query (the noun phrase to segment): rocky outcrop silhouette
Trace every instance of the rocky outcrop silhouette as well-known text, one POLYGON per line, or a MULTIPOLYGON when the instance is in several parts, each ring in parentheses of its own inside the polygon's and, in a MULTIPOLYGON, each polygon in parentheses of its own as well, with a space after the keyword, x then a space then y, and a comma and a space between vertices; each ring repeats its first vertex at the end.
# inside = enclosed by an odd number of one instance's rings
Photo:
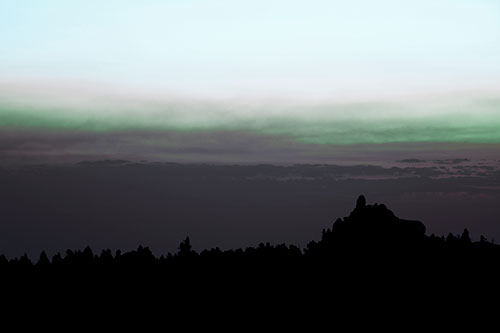
POLYGON ((403 219, 398 217, 383 204, 367 204, 366 196, 360 195, 357 200, 354 210, 346 217, 337 219, 329 229, 323 230, 321 240, 309 242, 305 250, 305 254, 311 257, 326 258, 345 263, 362 261, 364 265, 376 262, 406 259, 410 256, 421 255, 425 249, 430 248, 425 226, 421 221, 403 219))
POLYGON ((367 205, 365 197, 362 195, 358 197, 355 209, 346 217, 342 219, 337 219, 330 230, 326 231, 327 237, 332 238, 329 240, 344 243, 349 242, 354 242, 358 245, 361 243, 371 245, 375 244, 404 243, 421 241, 425 235, 426 229, 425 225, 421 221, 401 219, 397 216, 383 204, 379 204, 367 205))

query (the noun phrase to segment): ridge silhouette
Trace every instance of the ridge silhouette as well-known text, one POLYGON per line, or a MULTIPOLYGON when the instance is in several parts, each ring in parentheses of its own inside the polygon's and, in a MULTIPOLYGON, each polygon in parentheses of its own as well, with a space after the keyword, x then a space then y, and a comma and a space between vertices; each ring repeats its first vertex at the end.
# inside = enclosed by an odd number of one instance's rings
POLYGON ((224 300, 225 304, 236 304, 244 300, 259 301, 266 298, 272 305, 291 298, 306 299, 312 295, 327 295, 339 302, 372 295, 374 299, 391 297, 417 299, 430 293, 455 298, 459 289, 461 294, 486 294, 500 282, 500 246, 490 242, 482 235, 478 241, 472 241, 467 229, 460 235, 428 236, 423 222, 399 218, 383 204, 367 204, 365 196, 360 196, 353 211, 346 217, 337 219, 329 229, 323 230, 320 239, 311 241, 302 249, 294 245, 262 243, 255 247, 226 250, 216 248, 194 251, 189 236, 181 242, 176 253, 156 257, 148 247, 140 246, 135 250, 123 253, 118 249, 114 254, 109 248, 95 254, 89 246, 82 250, 67 250, 64 255, 58 253, 50 258, 44 251, 34 263, 27 255, 9 260, 0 254, 0 277, 8 289, 32 297, 41 293, 43 298, 58 297, 68 302, 92 297, 99 299, 105 294, 117 301, 144 303, 146 295, 158 295, 183 304, 191 297, 218 300, 224 300))
POLYGON ((261 261, 302 257, 306 258, 345 248, 352 250, 367 251, 372 251, 392 249, 397 250, 406 249, 436 251, 446 248, 452 252, 458 249, 467 250, 474 247, 498 253, 500 246, 490 242, 481 234, 479 241, 473 242, 467 229, 460 235, 449 234, 445 236, 426 235, 426 226, 420 221, 403 219, 398 217, 383 204, 368 204, 364 195, 360 195, 357 199, 355 207, 348 216, 336 220, 330 229, 323 230, 321 240, 309 242, 303 250, 294 245, 261 243, 256 247, 222 251, 218 248, 204 250, 199 253, 192 249, 191 241, 188 237, 180 243, 177 253, 170 253, 166 256, 155 257, 149 247, 139 246, 137 250, 123 253, 118 249, 114 255, 110 249, 103 250, 100 255, 94 254, 91 248, 87 246, 83 251, 67 249, 64 256, 58 253, 50 260, 46 252, 42 251, 38 260, 34 262, 26 255, 8 260, 4 255, 0 255, 0 269, 5 270, 29 269, 36 270, 64 267, 76 267, 116 265, 121 266, 147 265, 185 262, 198 263, 204 260, 231 261, 235 258, 253 261, 261 261))

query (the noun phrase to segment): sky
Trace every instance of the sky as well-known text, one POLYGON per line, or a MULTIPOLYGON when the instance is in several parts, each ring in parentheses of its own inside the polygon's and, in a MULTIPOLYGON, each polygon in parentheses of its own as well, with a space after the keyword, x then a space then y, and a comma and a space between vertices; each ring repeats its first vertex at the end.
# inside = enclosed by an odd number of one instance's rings
POLYGON ((157 0, 135 1, 118 1, 6 0, 1 3, 0 44, 3 80, 66 80, 118 85, 123 84, 146 90, 153 88, 190 95, 283 95, 299 93, 305 97, 379 97, 383 95, 433 93, 461 90, 493 89, 498 86, 500 66, 497 60, 500 52, 500 4, 494 0, 449 0, 397 1, 393 0, 313 1, 241 1, 227 0, 205 1, 163 1, 157 0))
MULTIPOLYGON (((351 1, 156 1, 107 1, 5 0, 0 5, 0 126, 5 130, 54 132, 77 131, 99 135, 127 131, 137 132, 214 133, 218 136, 236 132, 257 137, 273 137, 296 144, 333 145, 415 143, 499 144, 500 112, 500 97, 500 4, 495 0, 351 1)), ((220 147, 214 146, 214 160, 220 147)))
POLYGON ((0 210, 6 213, 0 227, 0 252, 13 254, 44 249, 55 251, 87 245, 124 247, 150 243, 158 250, 171 250, 188 234, 202 246, 243 246, 265 239, 303 244, 334 219, 348 213, 356 197, 362 192, 394 209, 403 218, 422 219, 433 233, 460 232, 466 225, 473 233, 500 238, 499 212, 500 118, 500 6, 499 0, 309 0, 305 1, 281 0, 119 0, 1 0, 0 5, 0 210))
POLYGON ((136 249, 138 245, 149 246, 158 255, 176 252, 178 244, 188 235, 197 251, 209 248, 231 249, 257 245, 261 242, 296 244, 302 248, 310 241, 320 239, 322 229, 330 228, 336 219, 348 216, 355 206, 357 197, 364 193, 369 204, 383 203, 400 218, 423 221, 429 235, 461 234, 466 227, 475 242, 482 235, 497 242, 500 238, 499 210, 500 192, 500 162, 495 165, 469 159, 436 159, 428 160, 406 159, 390 167, 363 165, 344 166, 311 164, 287 166, 259 165, 241 165, 183 164, 116 160, 84 161, 75 164, 14 167, 0 166, 0 252, 10 257, 27 254, 36 260, 43 249, 50 255, 70 249, 82 249, 88 245, 97 252, 105 248, 127 250, 136 249))

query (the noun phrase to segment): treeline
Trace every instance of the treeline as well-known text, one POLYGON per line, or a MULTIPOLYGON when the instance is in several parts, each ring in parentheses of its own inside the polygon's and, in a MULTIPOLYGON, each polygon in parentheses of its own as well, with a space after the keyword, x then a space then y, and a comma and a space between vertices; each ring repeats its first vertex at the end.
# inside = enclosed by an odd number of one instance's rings
POLYGON ((481 235, 479 241, 472 241, 467 229, 460 235, 437 236, 433 235, 427 236, 425 226, 420 222, 397 218, 385 205, 367 205, 364 197, 360 196, 354 209, 349 216, 336 220, 330 229, 323 230, 321 239, 310 242, 302 249, 294 245, 261 243, 257 246, 244 249, 222 250, 218 248, 206 249, 200 252, 193 250, 189 237, 180 243, 177 252, 156 257, 148 247, 139 246, 136 250, 126 252, 106 250, 96 254, 89 246, 82 250, 68 250, 63 254, 58 253, 51 258, 43 251, 37 260, 32 260, 26 255, 8 260, 4 255, 0 256, 0 272, 3 277, 23 278, 33 276, 57 279, 69 276, 73 279, 81 280, 83 276, 98 282, 104 275, 130 279, 174 280, 179 283, 198 278, 205 283, 227 281, 267 281, 271 279, 293 281, 304 279, 355 279, 359 276, 376 275, 387 278, 396 273, 410 279, 431 279, 434 274, 456 278, 470 277, 487 279, 500 277, 500 247, 481 235))
POLYGON ((32 260, 26 255, 8 260, 4 255, 0 255, 0 271, 46 272, 51 270, 72 269, 83 270, 87 269, 148 268, 166 268, 182 265, 196 266, 207 263, 215 265, 220 264, 236 266, 273 264, 271 265, 300 264, 307 262, 315 262, 327 259, 343 261, 354 260, 358 262, 364 258, 374 260, 374 256, 385 255, 379 261, 394 259, 403 255, 411 255, 414 260, 416 256, 427 260, 429 264, 446 259, 456 261, 474 260, 496 259, 490 264, 500 264, 500 245, 492 243, 481 235, 479 241, 472 241, 466 228, 461 235, 450 234, 446 236, 424 236, 418 243, 406 244, 395 238, 393 243, 375 244, 354 242, 346 244, 336 238, 335 231, 329 229, 323 230, 321 240, 309 242, 304 249, 294 245, 261 243, 256 247, 250 247, 243 249, 222 250, 217 247, 212 249, 206 249, 200 252, 193 250, 189 236, 181 242, 176 253, 158 256, 154 255, 149 247, 140 246, 135 250, 123 253, 119 250, 114 252, 109 249, 96 253, 89 247, 79 250, 68 249, 64 254, 58 253, 50 258, 43 250, 37 260, 32 260))

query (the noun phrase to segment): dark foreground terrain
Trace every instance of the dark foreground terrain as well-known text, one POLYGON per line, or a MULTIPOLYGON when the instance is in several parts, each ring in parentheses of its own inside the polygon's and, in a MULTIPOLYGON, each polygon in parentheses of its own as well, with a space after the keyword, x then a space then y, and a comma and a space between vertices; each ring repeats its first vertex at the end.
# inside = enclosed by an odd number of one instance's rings
POLYGON ((303 249, 290 245, 260 244, 256 247, 224 251, 217 248, 204 250, 199 253, 192 250, 189 237, 180 244, 177 253, 156 258, 147 246, 127 253, 106 251, 96 254, 88 247, 81 251, 67 250, 65 254, 57 254, 49 259, 44 252, 34 263, 26 256, 9 260, 0 256, 0 275, 4 284, 3 295, 12 294, 22 306, 37 304, 42 307, 54 300, 64 307, 90 303, 93 308, 114 309, 133 306, 140 307, 155 304, 174 306, 178 309, 202 310, 217 309, 221 306, 234 310, 243 305, 258 304, 258 309, 265 308, 272 312, 287 307, 305 309, 323 304, 342 308, 370 306, 378 308, 384 304, 395 308, 411 305, 425 304, 426 309, 438 309, 446 304, 462 305, 483 304, 485 298, 494 298, 500 281, 500 246, 488 241, 482 235, 479 241, 472 242, 467 229, 460 235, 450 234, 446 237, 428 236, 423 222, 399 219, 383 204, 368 205, 361 195, 349 216, 336 221, 329 230, 323 230, 320 241, 312 241, 303 249))

